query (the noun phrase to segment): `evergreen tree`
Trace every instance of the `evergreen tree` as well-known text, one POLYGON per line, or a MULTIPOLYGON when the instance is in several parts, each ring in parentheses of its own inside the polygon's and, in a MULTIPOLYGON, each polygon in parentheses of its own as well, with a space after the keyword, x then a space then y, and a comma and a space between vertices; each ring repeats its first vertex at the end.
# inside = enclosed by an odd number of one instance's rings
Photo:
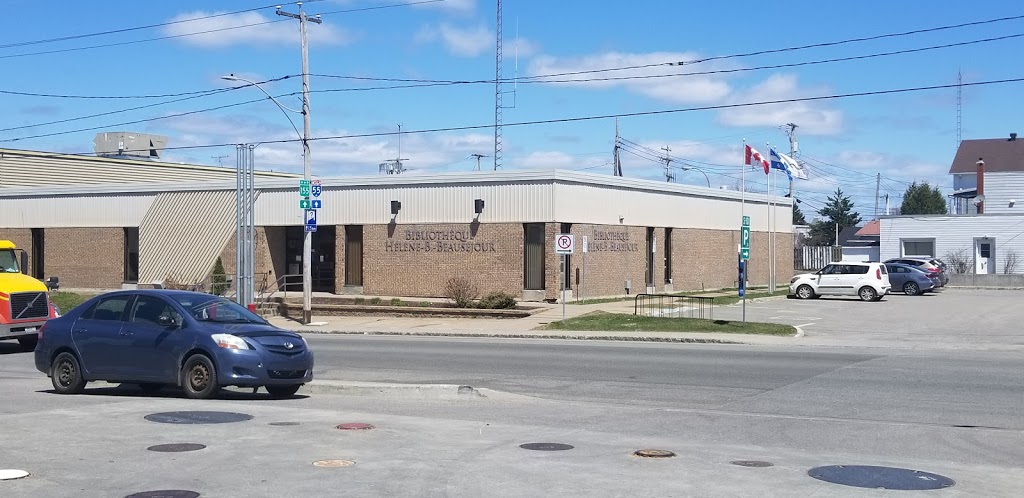
POLYGON ((228 290, 227 277, 226 279, 225 269, 222 262, 222 258, 218 257, 211 273, 211 293, 219 296, 224 294, 228 290))
POLYGON ((900 214, 908 215, 929 214, 947 214, 947 204, 945 198, 937 187, 932 187, 926 182, 919 184, 915 182, 909 186, 904 194, 900 212, 900 214))
POLYGON ((807 221, 804 215, 800 209, 798 204, 794 203, 793 205, 793 209, 792 213, 793 221, 792 221, 794 225, 807 225, 807 221))
POLYGON ((836 193, 829 197, 827 203, 818 213, 823 219, 811 223, 810 236, 810 245, 836 245, 836 237, 837 231, 841 231, 847 227, 855 226, 861 222, 860 214, 853 210, 854 205, 848 196, 844 195, 841 190, 837 188, 836 193))

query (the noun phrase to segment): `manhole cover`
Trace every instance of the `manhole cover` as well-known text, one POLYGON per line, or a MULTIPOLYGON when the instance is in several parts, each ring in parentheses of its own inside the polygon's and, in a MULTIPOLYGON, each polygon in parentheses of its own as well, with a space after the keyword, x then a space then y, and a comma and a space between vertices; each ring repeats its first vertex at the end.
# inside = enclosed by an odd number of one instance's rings
POLYGON ((351 466, 355 464, 355 462, 350 460, 339 460, 335 459, 333 460, 324 460, 314 461, 313 465, 317 467, 338 468, 351 466))
POLYGON ((151 451, 160 452, 184 452, 201 450, 207 447, 203 444, 189 443, 175 443, 173 444, 164 444, 152 446, 146 449, 151 451))
POLYGON ((758 468, 772 467, 773 463, 765 461, 751 460, 737 460, 729 463, 739 466, 758 468))
POLYGON ((137 493, 126 496, 126 498, 196 498, 200 496, 200 493, 192 491, 180 490, 160 490, 156 491, 149 491, 137 493))
POLYGON ((337 429, 344 430, 367 430, 375 428, 373 425, 365 423, 344 423, 336 426, 337 429))
POLYGON ((574 448, 574 446, 560 443, 528 443, 520 445, 520 448, 539 451, 557 451, 570 450, 574 448))
POLYGON ((895 490, 922 490, 943 489, 955 485, 955 481, 947 477, 936 474, 908 469, 877 466, 855 466, 834 465, 813 468, 807 472, 811 477, 824 481, 836 484, 864 488, 895 490))
POLYGON ((249 420, 254 417, 248 414, 228 412, 204 411, 180 411, 176 412, 166 412, 150 414, 143 417, 147 420, 160 423, 181 424, 214 424, 240 422, 249 420))
POLYGON ((0 469, 0 480, 9 480, 20 479, 26 477, 30 475, 27 471, 14 469, 0 469))
POLYGON ((297 426, 301 424, 298 422, 272 422, 267 425, 274 426, 297 426))
POLYGON ((632 453, 636 456, 648 458, 670 458, 676 456, 675 453, 667 450, 651 449, 643 449, 632 453))

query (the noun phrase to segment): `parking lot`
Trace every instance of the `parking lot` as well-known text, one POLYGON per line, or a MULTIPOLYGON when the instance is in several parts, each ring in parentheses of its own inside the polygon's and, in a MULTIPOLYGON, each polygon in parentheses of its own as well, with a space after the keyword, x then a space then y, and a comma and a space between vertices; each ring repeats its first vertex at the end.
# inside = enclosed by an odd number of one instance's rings
MULTIPOLYGON (((950 349, 1024 351, 1024 327, 1020 327, 1024 314, 1020 307, 1024 292, 1008 290, 949 289, 914 297, 898 293, 889 295, 879 302, 864 302, 854 297, 824 297, 816 300, 772 299, 749 302, 746 307, 748 321, 775 322, 798 326, 804 335, 795 341, 804 345, 866 347, 910 349, 950 349)), ((715 319, 741 319, 742 307, 738 304, 715 310, 715 319)))

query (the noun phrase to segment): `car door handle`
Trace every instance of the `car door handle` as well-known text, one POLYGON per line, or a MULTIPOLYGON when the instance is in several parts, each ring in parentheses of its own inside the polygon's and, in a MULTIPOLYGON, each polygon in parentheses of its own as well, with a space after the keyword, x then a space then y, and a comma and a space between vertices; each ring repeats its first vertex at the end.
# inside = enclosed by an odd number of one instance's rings
POLYGON ((131 331, 121 331, 120 330, 119 335, 126 336, 131 336, 133 335, 131 331))
POLYGON ((88 332, 87 331, 87 329, 83 328, 76 328, 74 331, 74 332, 79 334, 88 332))

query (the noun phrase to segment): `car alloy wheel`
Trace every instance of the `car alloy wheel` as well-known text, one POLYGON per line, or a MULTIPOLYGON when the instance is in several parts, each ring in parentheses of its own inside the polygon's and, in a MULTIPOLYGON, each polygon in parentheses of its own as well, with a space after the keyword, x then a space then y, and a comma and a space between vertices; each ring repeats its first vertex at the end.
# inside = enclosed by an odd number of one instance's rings
POLYGON ((904 292, 908 295, 918 295, 920 292, 920 288, 916 283, 912 282, 907 282, 904 287, 904 292))
POLYGON ((812 288, 808 285, 804 284, 797 288, 797 296, 802 299, 809 299, 814 296, 814 292, 812 288))
POLYGON ((874 301, 878 296, 877 292, 871 287, 865 286, 860 289, 858 293, 861 300, 866 301, 874 301))

